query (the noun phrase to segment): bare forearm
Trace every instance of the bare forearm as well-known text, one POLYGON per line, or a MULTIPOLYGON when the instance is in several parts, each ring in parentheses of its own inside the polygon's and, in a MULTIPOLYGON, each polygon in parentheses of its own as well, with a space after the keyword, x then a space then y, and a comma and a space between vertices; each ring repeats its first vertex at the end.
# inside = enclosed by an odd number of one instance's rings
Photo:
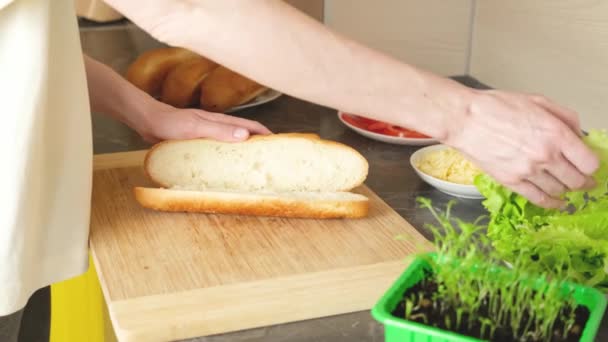
POLYGON ((157 142, 163 140, 172 139, 209 138, 224 141, 240 141, 247 138, 252 134, 270 134, 269 130, 258 122, 194 109, 178 109, 156 100, 143 91, 133 85, 109 67, 85 55, 85 64, 90 102, 93 111, 104 114, 124 123, 133 129, 148 142, 157 142))
POLYGON ((91 109, 96 112, 107 115, 132 127, 136 126, 145 112, 143 108, 151 99, 148 95, 138 89, 123 78, 111 68, 85 55, 85 64, 89 94, 91 109))
POLYGON ((221 63, 261 83, 296 97, 334 108, 356 113, 363 113, 371 117, 413 128, 439 138, 445 137, 447 122, 464 110, 470 90, 452 81, 429 74, 370 49, 331 31, 324 26, 280 1, 274 0, 246 1, 242 0, 158 1, 156 8, 148 8, 143 11, 141 1, 109 0, 111 4, 157 38, 171 45, 186 47, 221 63))
POLYGON ((511 189, 524 195, 534 203, 549 207, 562 205, 557 196, 566 189, 580 189, 591 181, 589 175, 597 169, 598 159, 577 135, 580 131, 577 114, 541 96, 493 91, 474 91, 447 79, 430 74, 360 45, 333 32, 278 0, 158 0, 153 2, 140 0, 105 0, 162 42, 193 50, 261 83, 299 98, 411 128, 432 136, 462 151, 484 170, 511 189))

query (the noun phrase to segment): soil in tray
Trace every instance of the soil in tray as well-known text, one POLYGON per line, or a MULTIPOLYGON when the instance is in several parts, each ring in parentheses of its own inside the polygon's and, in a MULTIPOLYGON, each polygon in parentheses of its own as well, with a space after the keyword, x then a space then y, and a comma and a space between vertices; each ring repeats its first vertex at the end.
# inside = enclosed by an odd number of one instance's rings
MULTIPOLYGON (((480 338, 482 325, 478 320, 470 330, 466 323, 461 325, 458 329, 447 329, 445 316, 450 315, 450 322, 456 322, 456 311, 452 308, 447 308, 444 313, 440 313, 441 304, 432 302, 433 295, 437 290, 438 285, 431 277, 426 279, 409 288, 404 294, 402 298, 411 298, 412 293, 418 298, 422 292, 423 296, 419 301, 419 309, 412 311, 410 320, 430 326, 433 326, 443 330, 447 330, 478 339, 487 340, 487 331, 484 338, 480 338)), ((590 314, 589 310, 583 306, 577 306, 575 309, 575 323, 568 333, 568 336, 564 339, 562 334, 565 322, 559 318, 554 325, 555 333, 550 342, 569 342, 579 341, 583 330, 590 314)), ((510 328, 498 327, 495 332, 494 337, 491 341, 516 341, 539 342, 542 340, 531 338, 523 339, 517 338, 520 336, 514 336, 510 328)), ((405 315, 405 303, 402 299, 394 310, 391 315, 403 319, 405 315)), ((480 312, 488 312, 488 303, 486 302, 481 304, 481 308, 480 312)), ((572 307, 564 307, 561 311, 567 314, 571 312, 572 307)), ((461 318, 461 322, 467 322, 468 318, 465 313, 461 318)), ((526 315, 524 315, 524 322, 528 321, 526 315)))

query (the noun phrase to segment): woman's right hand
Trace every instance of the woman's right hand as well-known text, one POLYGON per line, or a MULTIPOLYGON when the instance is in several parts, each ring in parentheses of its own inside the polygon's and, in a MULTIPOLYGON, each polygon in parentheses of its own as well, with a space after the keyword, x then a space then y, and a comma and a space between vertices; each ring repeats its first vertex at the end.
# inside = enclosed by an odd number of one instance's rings
POLYGON ((502 184, 540 206, 548 208, 557 208, 564 204, 560 197, 565 191, 585 189, 595 185, 591 176, 600 164, 598 158, 581 140, 581 130, 577 114, 573 111, 558 105, 543 96, 513 93, 492 90, 490 91, 474 91, 466 111, 448 131, 445 143, 458 149, 462 152, 482 169, 502 184))
POLYGON ((542 97, 493 91, 468 91, 446 80, 382 53, 365 47, 333 31, 281 1, 183 1, 167 0, 151 2, 130 0, 105 0, 111 5, 157 39, 169 45, 188 48, 269 87, 303 100, 353 113, 377 113, 372 118, 411 128, 428 135, 437 137, 465 153, 483 169, 497 180, 541 206, 554 207, 562 204, 558 197, 567 189, 579 189, 591 184, 590 175, 598 166, 598 159, 580 140, 577 117, 573 112, 561 107, 542 97), (256 37, 273 36, 272 40, 258 40, 256 37))

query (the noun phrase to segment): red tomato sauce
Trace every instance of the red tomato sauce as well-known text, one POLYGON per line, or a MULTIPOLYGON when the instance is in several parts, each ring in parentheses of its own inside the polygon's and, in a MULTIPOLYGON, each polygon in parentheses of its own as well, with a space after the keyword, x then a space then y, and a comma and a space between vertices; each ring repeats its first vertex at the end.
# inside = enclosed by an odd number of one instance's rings
POLYGON ((382 122, 366 118, 351 114, 341 113, 342 117, 345 121, 354 126, 362 129, 376 133, 397 137, 408 138, 431 138, 428 136, 423 134, 416 131, 382 122))

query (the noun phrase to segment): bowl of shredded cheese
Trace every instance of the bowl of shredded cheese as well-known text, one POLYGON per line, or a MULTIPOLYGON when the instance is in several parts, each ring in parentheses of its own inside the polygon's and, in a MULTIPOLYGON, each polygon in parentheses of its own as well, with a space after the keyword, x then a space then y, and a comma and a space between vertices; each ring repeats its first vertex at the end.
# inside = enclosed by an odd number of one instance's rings
POLYGON ((448 146, 439 144, 422 148, 413 153, 410 159, 410 162, 416 173, 427 183, 441 191, 447 194, 458 197, 474 199, 479 199, 483 198, 474 184, 474 177, 483 172, 458 151, 448 146))

